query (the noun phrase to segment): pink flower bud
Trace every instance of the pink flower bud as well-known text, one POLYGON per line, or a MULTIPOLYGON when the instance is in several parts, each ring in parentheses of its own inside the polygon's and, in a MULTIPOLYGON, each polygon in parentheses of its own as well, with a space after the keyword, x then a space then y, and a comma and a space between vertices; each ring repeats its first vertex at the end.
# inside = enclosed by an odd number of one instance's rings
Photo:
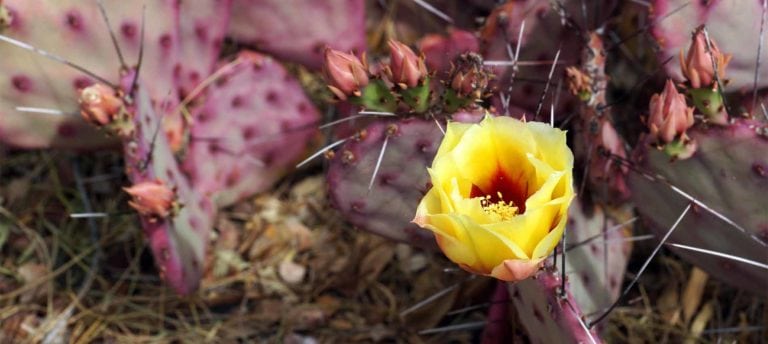
POLYGON ((81 114, 87 122, 101 126, 106 125, 112 122, 118 114, 123 104, 122 100, 116 96, 114 90, 102 84, 95 84, 81 90, 79 100, 81 110, 81 114))
POLYGON ((402 88, 415 87, 427 76, 427 71, 423 58, 417 57, 413 50, 404 44, 391 39, 388 43, 390 50, 391 59, 388 71, 389 76, 391 81, 402 88))
POLYGON ((715 82, 715 71, 713 67, 713 55, 714 60, 717 65, 717 74, 720 79, 724 78, 725 73, 725 69, 731 58, 731 54, 722 54, 714 40, 710 38, 709 47, 707 45, 707 40, 702 25, 693 33, 692 40, 685 59, 682 50, 680 54, 680 61, 682 73, 690 83, 692 88, 713 87, 715 82))
POLYGON ((348 96, 353 95, 360 96, 360 90, 368 84, 369 80, 366 64, 352 54, 344 53, 330 48, 326 48, 324 58, 324 73, 328 86, 337 97, 342 100, 346 100, 348 96))
POLYGON ((133 198, 128 204, 135 209, 140 215, 149 217, 154 219, 159 218, 164 218, 170 215, 176 196, 174 191, 160 181, 145 181, 123 189, 133 198))
POLYGON ((652 136, 657 141, 668 143, 673 141, 678 137, 684 134, 686 130, 694 124, 693 111, 693 107, 688 107, 684 95, 678 93, 672 80, 668 80, 662 93, 653 95, 650 101, 648 125, 652 136))

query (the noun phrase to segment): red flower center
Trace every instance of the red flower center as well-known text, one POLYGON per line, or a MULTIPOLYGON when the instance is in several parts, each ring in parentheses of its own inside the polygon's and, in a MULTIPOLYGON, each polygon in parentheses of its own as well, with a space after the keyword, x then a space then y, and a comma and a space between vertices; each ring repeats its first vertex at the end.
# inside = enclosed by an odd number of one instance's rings
POLYGON ((521 214, 525 212, 525 203, 528 197, 528 184, 523 180, 522 175, 516 178, 511 177, 500 168, 494 174, 487 187, 483 188, 477 185, 473 184, 470 194, 470 198, 481 197, 485 198, 489 204, 504 203, 513 205, 518 208, 517 214, 521 214))

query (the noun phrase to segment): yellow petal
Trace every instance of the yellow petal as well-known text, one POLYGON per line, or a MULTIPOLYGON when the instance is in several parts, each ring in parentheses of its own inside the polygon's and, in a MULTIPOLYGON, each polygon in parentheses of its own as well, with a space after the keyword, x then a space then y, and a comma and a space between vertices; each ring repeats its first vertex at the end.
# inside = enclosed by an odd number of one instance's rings
POLYGON ((489 186, 492 178, 498 172, 498 162, 496 150, 487 129, 482 126, 476 125, 467 129, 461 141, 454 148, 450 153, 456 165, 461 167, 458 171, 459 176, 469 181, 473 184, 483 189, 489 186))
POLYGON ((468 237, 477 255, 478 262, 473 266, 478 270, 484 271, 485 274, 490 274, 495 266, 497 266, 501 261, 512 258, 519 259, 529 259, 527 253, 521 249, 518 245, 507 237, 477 224, 467 217, 463 217, 462 221, 468 237))
POLYGON ((459 143, 463 136, 466 130, 470 128, 474 124, 454 122, 449 122, 447 126, 446 132, 435 156, 434 161, 442 157, 447 153, 453 150, 455 146, 459 143))
POLYGON ((426 217, 426 223, 424 227, 434 232, 436 236, 438 245, 447 257, 456 263, 465 264, 469 266, 474 266, 478 264, 478 260, 475 248, 472 244, 472 240, 462 222, 459 215, 431 215, 426 217))
POLYGON ((532 259, 538 259, 543 258, 547 256, 552 253, 554 249, 557 245, 563 234, 564 229, 567 222, 567 208, 565 212, 561 212, 559 221, 555 228, 550 232, 538 243, 533 252, 532 259))
POLYGON ((573 166, 573 155, 566 143, 566 132, 556 128, 553 128, 547 124, 539 122, 529 122, 528 127, 536 143, 539 158, 556 170, 570 170, 573 166))

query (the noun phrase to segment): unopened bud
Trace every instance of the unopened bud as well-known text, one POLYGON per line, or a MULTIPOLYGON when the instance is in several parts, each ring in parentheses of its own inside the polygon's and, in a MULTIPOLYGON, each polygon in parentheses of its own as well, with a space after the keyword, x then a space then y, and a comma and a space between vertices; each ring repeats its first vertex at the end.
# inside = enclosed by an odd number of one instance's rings
POLYGON ((653 95, 651 99, 649 109, 650 113, 648 124, 652 137, 658 142, 668 143, 673 141, 677 138, 683 137, 686 130, 691 127, 694 123, 693 113, 694 109, 687 106, 685 96, 678 92, 672 80, 667 80, 665 87, 662 93, 653 95))
POLYGON ((135 209, 140 215, 152 218, 163 218, 168 217, 171 213, 176 196, 174 191, 160 181, 145 181, 123 189, 133 198, 128 204, 135 209))
POLYGON ((428 75, 423 57, 418 57, 411 48, 398 41, 390 40, 388 43, 390 50, 391 59, 387 73, 393 83, 398 85, 402 88, 415 87, 428 75))
POLYGON ((365 63, 352 54, 344 53, 330 48, 326 48, 324 58, 324 72, 326 80, 331 91, 341 100, 346 100, 348 96, 359 96, 361 93, 361 89, 367 85, 369 81, 368 72, 365 63))
POLYGON ((79 100, 81 110, 81 114, 86 121, 95 125, 102 126, 109 124, 114 120, 119 113, 123 103, 121 99, 116 96, 114 90, 102 84, 95 84, 81 90, 79 100))
POLYGON ((704 32, 704 27, 700 26, 692 35, 692 40, 685 57, 681 50, 680 57, 680 61, 682 73, 689 82, 692 88, 696 89, 705 87, 710 88, 715 88, 715 75, 722 79, 725 74, 725 68, 732 58, 731 54, 722 54, 714 40, 710 39, 708 45, 707 38, 704 32), (713 63, 717 65, 716 75, 713 63))

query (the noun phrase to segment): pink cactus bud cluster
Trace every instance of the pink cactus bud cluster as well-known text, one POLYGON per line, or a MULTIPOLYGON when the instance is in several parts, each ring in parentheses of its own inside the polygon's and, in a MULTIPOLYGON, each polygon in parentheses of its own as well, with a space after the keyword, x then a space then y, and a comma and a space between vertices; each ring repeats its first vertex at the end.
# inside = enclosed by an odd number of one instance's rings
POLYGON ((468 52, 457 56, 451 64, 450 73, 443 70, 428 69, 424 53, 417 54, 412 48, 401 42, 390 39, 388 43, 390 58, 386 63, 376 64, 368 68, 364 58, 361 60, 353 55, 327 48, 325 55, 325 77, 329 87, 339 100, 346 101, 370 110, 389 112, 394 112, 400 109, 413 113, 425 113, 431 109, 436 109, 450 113, 458 110, 476 107, 479 99, 489 96, 487 91, 492 75, 484 66, 483 58, 478 53, 468 52), (432 83, 433 77, 438 81, 432 83))
POLYGON ((155 220, 170 216, 176 199, 176 195, 174 191, 161 181, 145 181, 123 189, 133 198, 128 204, 132 207, 141 215, 149 218, 155 220))
POLYGON ((112 123, 119 113, 123 105, 122 101, 111 88, 102 84, 96 84, 85 88, 80 91, 79 102, 82 116, 86 121, 95 125, 102 126, 112 123))
POLYGON ((681 50, 680 55, 679 54, 682 73, 689 82, 691 87, 696 89, 705 87, 710 88, 716 88, 716 82, 715 75, 721 79, 725 77, 725 69, 733 56, 730 54, 722 54, 714 40, 709 39, 709 45, 707 41, 708 38, 704 31, 704 27, 701 26, 694 31, 691 43, 685 56, 681 50), (716 71, 714 67, 715 63, 717 67, 716 71))
POLYGON ((686 100, 684 95, 678 92, 672 80, 667 80, 665 87, 662 93, 653 95, 650 101, 648 124, 652 137, 656 142, 669 143, 680 138, 686 139, 685 133, 694 123, 693 112, 695 108, 687 106, 686 100))
POLYGON ((326 48, 324 56, 324 74, 330 90, 341 100, 345 100, 350 96, 361 96, 361 89, 368 85, 369 80, 367 64, 364 57, 361 59, 350 53, 341 52, 330 48, 326 48))
POLYGON ((389 78, 391 82, 404 89, 417 86, 428 76, 424 58, 423 56, 417 56, 411 48, 404 44, 391 39, 388 43, 390 50, 390 64, 385 69, 385 73, 389 78))

